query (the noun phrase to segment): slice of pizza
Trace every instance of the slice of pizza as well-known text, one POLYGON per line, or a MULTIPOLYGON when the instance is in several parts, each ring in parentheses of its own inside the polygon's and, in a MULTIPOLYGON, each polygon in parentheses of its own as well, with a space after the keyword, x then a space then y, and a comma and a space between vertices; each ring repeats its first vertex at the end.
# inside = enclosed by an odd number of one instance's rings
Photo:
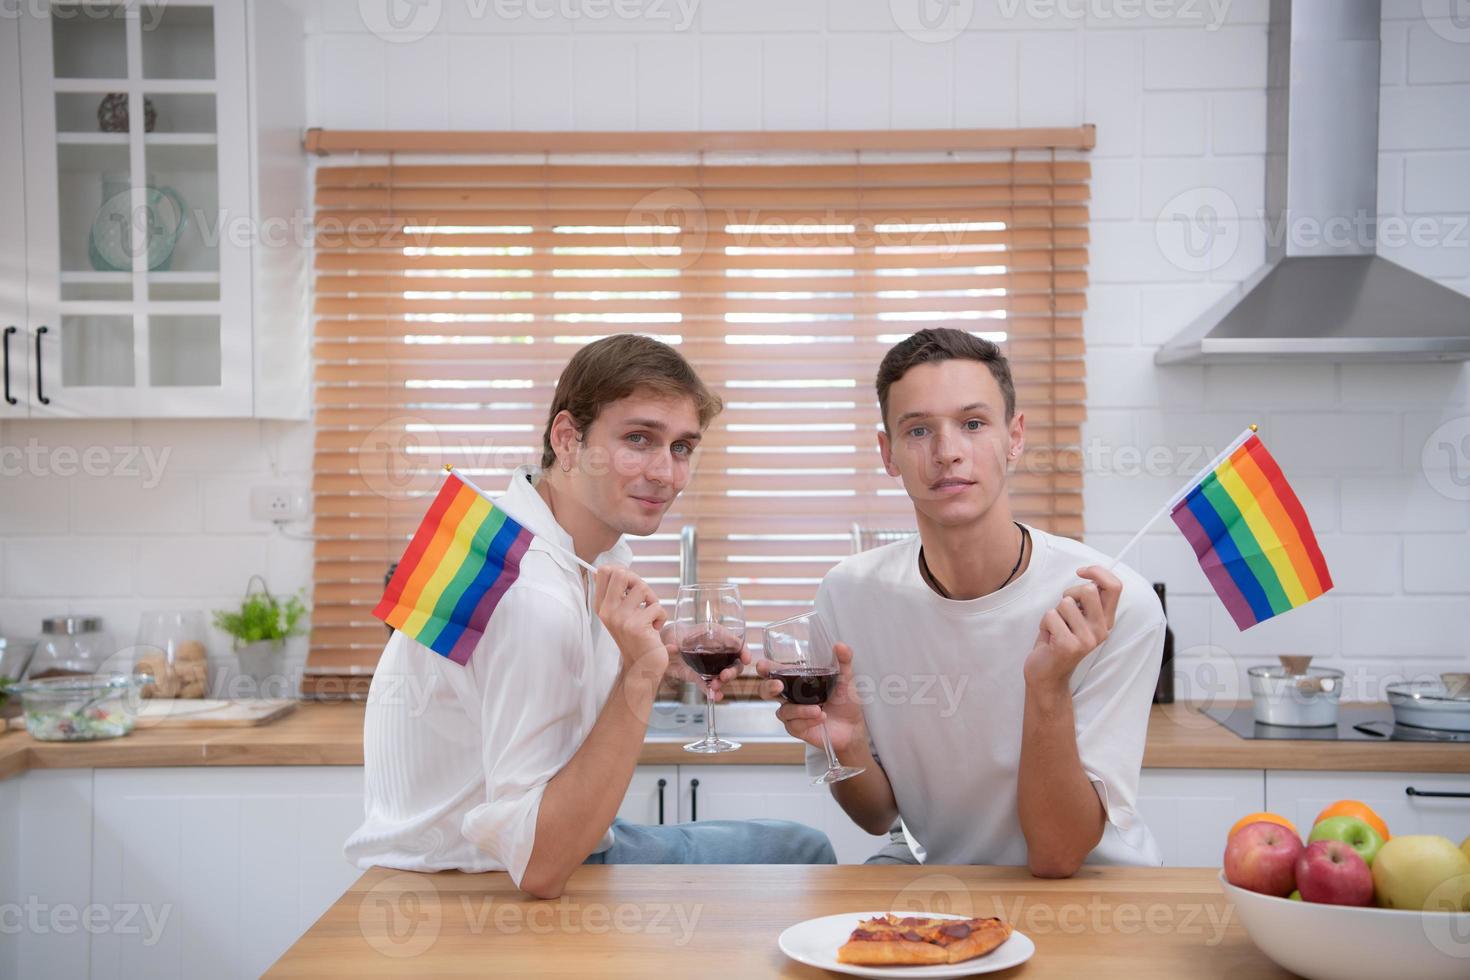
POLYGON ((987 954, 1005 942, 1011 934, 1012 926, 998 918, 947 919, 916 916, 899 917, 889 913, 859 922, 848 940, 837 952, 837 962, 858 965, 924 965, 956 963, 987 954))

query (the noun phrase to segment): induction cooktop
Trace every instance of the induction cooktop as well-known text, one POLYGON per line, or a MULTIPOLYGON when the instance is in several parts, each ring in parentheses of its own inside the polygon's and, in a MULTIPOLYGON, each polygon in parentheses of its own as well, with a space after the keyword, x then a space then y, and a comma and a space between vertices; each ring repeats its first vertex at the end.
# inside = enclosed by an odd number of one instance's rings
POLYGON ((1201 712, 1242 738, 1276 740, 1392 741, 1441 742, 1470 742, 1470 733, 1411 727, 1395 723, 1392 709, 1385 705, 1341 705, 1337 725, 1310 727, 1270 725, 1255 721, 1252 707, 1248 704, 1202 708, 1201 712))

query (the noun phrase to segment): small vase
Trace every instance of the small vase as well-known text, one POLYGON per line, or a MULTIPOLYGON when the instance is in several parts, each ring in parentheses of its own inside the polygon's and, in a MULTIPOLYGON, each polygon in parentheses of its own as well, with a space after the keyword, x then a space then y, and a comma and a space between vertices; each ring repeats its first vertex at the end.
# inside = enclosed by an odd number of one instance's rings
POLYGON ((280 689, 285 685, 284 666, 284 644, 271 641, 259 641, 236 648, 236 655, 239 661, 240 677, 248 680, 246 686, 254 689, 241 691, 241 695, 258 697, 271 696, 268 692, 280 689))

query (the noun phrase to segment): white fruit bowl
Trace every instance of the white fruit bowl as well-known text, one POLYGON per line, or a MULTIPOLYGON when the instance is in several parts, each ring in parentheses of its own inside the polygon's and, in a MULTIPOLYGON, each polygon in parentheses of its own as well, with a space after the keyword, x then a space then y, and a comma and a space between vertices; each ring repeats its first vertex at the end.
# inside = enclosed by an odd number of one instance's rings
POLYGON ((1470 913, 1424 912, 1374 908, 1359 908, 1309 903, 1259 894, 1231 885, 1220 872, 1221 885, 1253 942, 1275 963, 1310 980, 1463 980, 1470 975, 1470 913))

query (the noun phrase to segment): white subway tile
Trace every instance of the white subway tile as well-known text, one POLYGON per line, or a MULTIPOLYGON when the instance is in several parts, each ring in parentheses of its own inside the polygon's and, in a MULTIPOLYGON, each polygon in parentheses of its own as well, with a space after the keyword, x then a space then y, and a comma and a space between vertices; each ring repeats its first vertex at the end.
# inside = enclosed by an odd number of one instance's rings
POLYGON ((1399 468, 1398 448, 1401 443, 1401 424, 1397 415, 1381 412, 1315 412, 1292 409, 1272 413, 1263 428, 1268 437, 1268 445, 1282 466, 1292 473, 1332 474, 1395 471, 1399 468))
POLYGON ((1177 286, 1145 286, 1140 288, 1141 312, 1140 342, 1145 346, 1160 346, 1172 338, 1220 299, 1229 288, 1227 284, 1200 282, 1177 286))
POLYGON ((1134 346, 1138 340, 1140 313, 1139 288, 1129 285, 1108 285, 1093 282, 1089 284, 1087 292, 1087 311, 1083 319, 1085 336, 1088 346, 1134 346))
MULTIPOLYGON (((631 130, 637 128, 638 98, 637 86, 636 41, 627 37, 594 35, 575 38, 573 42, 570 63, 572 74, 571 94, 573 126, 579 130, 631 130)), ((665 76, 663 83, 668 85, 669 79, 665 76)))
POLYGON ((954 41, 955 73, 955 125, 961 127, 1016 127, 1019 116, 1018 99, 1018 59, 1016 38, 1011 35, 964 34, 954 41))
POLYGON ((1206 150, 1206 126, 1208 114, 1208 103, 1204 95, 1196 93, 1147 93, 1143 98, 1143 153, 1148 156, 1201 156, 1206 150))
POLYGON ((1089 406, 1118 408, 1155 409, 1162 407, 1177 409, 1183 406, 1197 406, 1202 377, 1201 367, 1192 365, 1157 367, 1153 361, 1153 351, 1145 348, 1099 348, 1088 351, 1086 356, 1088 399, 1089 406))
POLYGON ((894 128, 932 129, 951 128, 954 118, 955 64, 956 51, 953 44, 926 43, 899 36, 892 41, 892 119, 894 128))
POLYGON ((542 0, 445 0, 443 23, 445 33, 452 36, 485 35, 565 34, 571 31, 578 12, 576 7, 569 3, 549 3, 542 0))
MULTIPOLYGON (((1203 392, 1205 405, 1212 409, 1230 409, 1253 413, 1243 424, 1262 421, 1258 416, 1265 410, 1300 407, 1311 408, 1334 404, 1336 398, 1337 384, 1336 366, 1331 364, 1221 364, 1206 366, 1203 392)), ((1270 432, 1263 432, 1262 436, 1270 445, 1270 432)))
POLYGON ((570 130, 573 124, 571 90, 571 41, 569 37, 519 37, 512 46, 513 78, 512 92, 513 120, 516 128, 531 130, 570 130))
MULTIPOLYGON (((1146 535, 1139 545, 1139 568, 1153 581, 1165 582, 1168 592, 1170 621, 1178 620, 1182 609, 1192 605, 1197 611, 1203 607, 1203 603, 1187 603, 1189 599, 1202 597, 1212 602, 1217 601, 1214 591, 1188 541, 1167 517, 1157 525, 1157 532, 1146 535)), ((1186 638, 1176 625, 1176 643, 1208 643, 1208 615, 1201 624, 1204 628, 1186 638)))
POLYGON ((1400 475, 1344 478, 1341 486, 1343 530, 1350 532, 1426 532, 1432 531, 1463 532, 1470 528, 1470 509, 1465 500, 1446 495, 1432 487, 1423 473, 1400 475))
MULTIPOLYGON (((140 541, 136 580, 138 589, 149 593, 189 597, 243 594, 251 575, 267 573, 268 538, 253 536, 213 536, 197 535, 186 537, 159 537, 140 541)), ((276 584, 270 583, 273 593, 279 589, 276 584)))
MULTIPOLYGON (((1470 152, 1412 154, 1405 158, 1404 202, 1403 209, 1409 215, 1432 216, 1415 222, 1406 230, 1412 235, 1423 236, 1426 242, 1466 251, 1465 267, 1470 269, 1470 230, 1466 224, 1466 212, 1470 212, 1470 152)), ((1470 62, 1470 51, 1465 59, 1470 62)))
POLYGON ((1401 22, 1395 22, 1384 17, 1380 25, 1380 87, 1404 85, 1407 78, 1408 25, 1401 22))
POLYGON ((1141 101, 1143 86, 1143 43, 1141 34, 1123 32, 1086 34, 1084 45, 1084 121, 1095 124, 1097 144, 1093 152, 1093 157, 1128 156, 1136 153, 1140 145, 1141 101))
POLYGON ((699 51, 697 38, 680 36, 664 39, 639 40, 637 50, 637 111, 638 129, 659 131, 682 131, 699 129, 699 91, 690 81, 700 76, 699 51))
POLYGON ((868 32, 876 34, 891 34, 897 27, 891 0, 827 0, 826 28, 830 32, 868 32))
POLYGON ((315 120, 320 126, 348 129, 382 129, 386 124, 386 45, 372 34, 324 34, 315 41, 317 89, 315 93, 315 120))
POLYGON ((249 533, 264 534, 272 531, 272 525, 268 522, 253 520, 250 510, 250 499, 252 487, 266 483, 266 477, 257 478, 225 477, 203 477, 200 482, 203 501, 203 530, 209 533, 249 533))
POLYGON ((1470 82, 1470 57, 1465 43, 1451 40, 1428 24, 1408 25, 1407 76, 1409 84, 1470 82))
POLYGON ((826 9, 825 0, 700 0, 700 22, 702 31, 710 33, 728 32, 761 34, 771 36, 786 32, 819 32, 825 27, 826 9))
POLYGON ((837 35, 827 41, 827 82, 828 126, 833 129, 884 129, 890 126, 890 93, 892 89, 891 46, 887 37, 873 35, 837 35))
POLYGON ((0 448, 0 458, 4 463, 3 473, 0 477, 0 493, 5 498, 0 508, 0 535, 65 534, 69 528, 69 485, 73 480, 62 477, 45 475, 49 471, 37 465, 34 476, 26 467, 25 457, 20 455, 20 447, 0 448))
POLYGON ((767 36, 762 44, 762 118, 766 129, 826 129, 825 98, 825 58, 824 41, 820 38, 795 35, 790 37, 767 36))
POLYGON ((1224 28, 1214 32, 1192 31, 1156 31, 1145 34, 1144 71, 1145 86, 1150 89, 1209 89, 1264 88, 1266 81, 1266 28, 1262 26, 1224 28))
POLYGON ((1401 537, 1394 535, 1371 535, 1320 534, 1318 541, 1334 584, 1333 595, 1390 595, 1398 593, 1402 585, 1405 561, 1401 556, 1401 537))
POLYGON ((1084 511, 1089 532, 1112 533, 1131 535, 1137 532, 1179 488, 1179 481, 1173 478, 1131 475, 1122 476, 1110 474, 1092 474, 1083 484, 1084 511))
POLYGON ((261 422, 250 420, 141 420, 136 423, 135 442, 140 448, 140 465, 150 464, 156 469, 162 466, 168 473, 185 472, 257 472, 271 469, 271 459, 261 439, 261 422))
POLYGON ((1261 663, 1274 665, 1280 655, 1309 655, 1320 658, 1334 657, 1341 648, 1340 611, 1352 605, 1338 601, 1331 591, 1323 596, 1242 630, 1238 628, 1223 603, 1217 599, 1211 606, 1211 644, 1221 649, 1238 664, 1246 667, 1261 663))
POLYGON ((116 477, 92 477, 78 478, 72 481, 73 533, 103 535, 196 532, 202 528, 202 511, 198 477, 172 473, 151 487, 143 481, 116 477))
POLYGON ((704 0, 579 0, 576 17, 572 23, 573 32, 582 34, 634 33, 648 35, 679 35, 693 40, 699 28, 699 14, 704 0))
POLYGON ((1470 535, 1407 535, 1402 538, 1404 553, 1403 589, 1408 593, 1453 593, 1463 597, 1470 592, 1470 535))
POLYGON ((440 35, 431 35, 406 43, 392 43, 385 46, 387 74, 387 129, 434 130, 448 128, 447 97, 448 93, 447 38, 440 35))
POLYGON ((14 598, 47 597, 68 600, 74 597, 126 596, 134 594, 138 575, 136 542, 131 538, 14 538, 7 541, 3 556, 5 567, 4 580, 7 595, 14 598))
POLYGON ((1147 159, 1142 162, 1142 186, 1141 213, 1147 220, 1166 214, 1184 198, 1205 190, 1215 197, 1199 199, 1214 204, 1214 198, 1223 192, 1229 203, 1222 199, 1215 207, 1216 218, 1227 222, 1256 217, 1264 202, 1264 164, 1262 159, 1251 157, 1226 157, 1213 159, 1147 159))
POLYGON ((1341 397, 1345 407, 1362 409, 1393 406, 1470 405, 1470 362, 1409 364, 1380 363, 1346 364, 1341 366, 1341 397))
POLYGON ((705 37, 700 40, 700 126, 706 130, 752 130, 761 128, 762 87, 761 82, 762 50, 759 38, 743 37, 705 37))
POLYGON ((1140 176, 1137 160, 1122 158, 1103 158, 1091 162, 1092 174, 1090 184, 1091 201, 1089 205, 1092 220, 1135 220, 1139 218, 1140 176))
POLYGON ((1343 654, 1355 658, 1415 658, 1456 657, 1463 662, 1465 637, 1470 634, 1470 604, 1463 599, 1403 598, 1390 599, 1360 599, 1342 604, 1343 654))
POLYGON ((1229 91, 1213 93, 1210 97, 1211 113, 1211 146, 1214 154, 1264 154, 1266 149, 1266 97, 1264 91, 1229 91))
POLYGON ((453 129, 510 129, 513 125, 512 100, 512 66, 511 40, 503 37, 465 35, 448 38, 448 62, 449 80, 448 105, 449 127, 453 129))
POLYGON ((1081 48, 1078 33, 1021 35, 1018 46, 1018 105, 1019 121, 1022 126, 1071 126, 1084 122, 1081 95, 1078 88, 1079 57, 1081 48))
POLYGON ((1380 95, 1379 120, 1380 148, 1390 150, 1450 149, 1470 148, 1470 114, 1463 110, 1470 98, 1470 84, 1445 84, 1382 89, 1380 95))
POLYGON ((1458 494, 1470 502, 1470 407, 1448 405, 1437 411, 1413 411, 1404 413, 1401 446, 1401 458, 1396 461, 1401 469, 1408 472, 1425 473, 1442 492, 1458 494))
POLYGON ((1147 284, 1190 280, 1200 277, 1181 264, 1176 258, 1183 253, 1178 242, 1182 232, 1173 222, 1158 224, 1152 221, 1117 221, 1097 220, 1092 223, 1089 250, 1089 281, 1110 284, 1132 283, 1147 284))
POLYGON ((1381 218, 1403 214, 1404 202, 1404 161, 1406 154, 1400 151, 1381 151, 1378 155, 1378 186, 1376 204, 1381 218))

